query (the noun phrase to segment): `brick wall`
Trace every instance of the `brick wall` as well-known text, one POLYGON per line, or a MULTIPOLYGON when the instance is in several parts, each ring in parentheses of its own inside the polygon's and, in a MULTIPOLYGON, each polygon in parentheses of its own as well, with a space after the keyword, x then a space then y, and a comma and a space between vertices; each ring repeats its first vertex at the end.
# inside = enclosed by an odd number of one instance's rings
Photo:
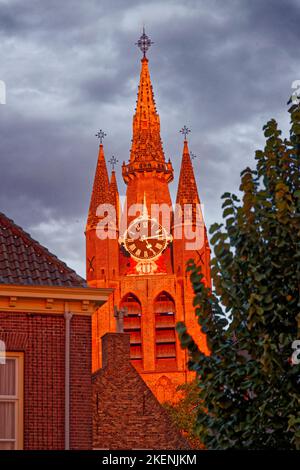
POLYGON ((70 390, 71 394, 70 407, 70 445, 71 449, 92 449, 92 395, 91 372, 91 318, 77 315, 74 315, 71 321, 71 359, 70 390))
MULTIPOLYGON (((24 449, 64 449, 64 427, 65 339, 65 321, 63 315, 0 312, 0 339, 5 340, 7 351, 24 351, 24 449)), ((70 386, 70 446, 74 449, 91 449, 92 435, 91 402, 91 317, 74 315, 71 321, 71 342, 70 359, 71 363, 70 386)))
POLYGON ((153 394, 130 362, 129 355, 129 334, 107 333, 102 338, 103 368, 94 373, 92 378, 93 388, 93 447, 100 449, 187 449, 188 445, 171 421, 169 416, 159 403, 153 394))

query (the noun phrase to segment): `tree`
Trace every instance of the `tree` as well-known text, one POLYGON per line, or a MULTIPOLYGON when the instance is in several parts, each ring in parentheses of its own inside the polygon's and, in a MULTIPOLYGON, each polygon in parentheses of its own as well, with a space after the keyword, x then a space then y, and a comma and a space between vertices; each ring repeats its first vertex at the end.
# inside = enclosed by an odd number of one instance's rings
POLYGON ((282 140, 276 121, 272 119, 263 128, 266 139, 265 149, 256 152, 256 170, 246 168, 241 174, 241 200, 234 194, 226 193, 222 196, 224 224, 213 224, 210 229, 214 255, 211 265, 214 290, 210 291, 202 282, 201 268, 190 259, 187 267, 195 293, 194 302, 195 310, 201 330, 206 334, 211 355, 207 356, 200 351, 194 339, 190 336, 184 323, 178 323, 176 328, 183 348, 187 348, 189 353, 189 369, 196 371, 199 381, 199 397, 196 430, 206 448, 221 449, 231 448, 254 449, 274 448, 279 449, 300 449, 300 366, 291 361, 293 341, 300 338, 300 126, 300 105, 293 102, 289 110, 291 117, 290 138, 282 140))
POLYGON ((167 402, 163 403, 164 408, 167 410, 176 426, 181 432, 188 442, 191 448, 198 449, 203 448, 203 445, 196 430, 197 409, 199 401, 199 390, 198 381, 194 379, 194 381, 182 384, 177 387, 177 391, 181 393, 181 399, 175 403, 167 402))

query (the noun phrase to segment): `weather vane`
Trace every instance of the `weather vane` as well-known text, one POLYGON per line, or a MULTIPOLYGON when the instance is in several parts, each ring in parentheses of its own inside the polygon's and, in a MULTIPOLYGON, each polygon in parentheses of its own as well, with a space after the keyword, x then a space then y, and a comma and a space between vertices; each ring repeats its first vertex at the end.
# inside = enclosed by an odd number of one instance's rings
POLYGON ((109 161, 110 165, 111 163, 112 171, 114 171, 114 169, 115 165, 119 162, 118 161, 115 156, 112 156, 109 161))
POLYGON ((99 139, 100 143, 101 145, 103 141, 103 140, 107 134, 101 129, 94 135, 99 139))
POLYGON ((185 124, 184 126, 179 132, 183 134, 186 141, 187 136, 191 131, 185 124))
POLYGON ((190 154, 193 161, 195 158, 197 158, 197 154, 196 156, 193 152, 190 152, 190 154))
POLYGON ((145 58, 146 57, 146 53, 153 43, 150 38, 146 35, 145 31, 145 27, 143 27, 143 33, 140 38, 135 44, 138 46, 143 53, 143 57, 145 58))

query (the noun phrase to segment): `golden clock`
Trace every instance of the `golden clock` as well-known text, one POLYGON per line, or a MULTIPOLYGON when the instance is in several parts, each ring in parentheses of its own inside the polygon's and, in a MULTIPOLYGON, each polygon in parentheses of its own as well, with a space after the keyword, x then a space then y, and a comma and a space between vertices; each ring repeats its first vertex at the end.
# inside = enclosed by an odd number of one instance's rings
POLYGON ((128 227, 122 239, 120 240, 129 254, 138 261, 156 260, 166 248, 168 243, 171 239, 171 237, 163 227, 159 224, 157 220, 149 217, 139 217, 132 222, 128 227))

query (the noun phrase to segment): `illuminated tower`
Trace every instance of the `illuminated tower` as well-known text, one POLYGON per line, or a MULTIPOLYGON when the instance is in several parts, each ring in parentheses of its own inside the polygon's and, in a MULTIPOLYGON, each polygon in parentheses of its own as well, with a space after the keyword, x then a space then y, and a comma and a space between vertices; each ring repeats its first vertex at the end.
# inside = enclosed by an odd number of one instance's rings
POLYGON ((173 168, 170 160, 166 161, 160 135, 160 120, 156 108, 149 70, 149 63, 146 53, 151 43, 144 30, 138 44, 143 53, 136 109, 133 119, 133 134, 129 162, 122 165, 122 176, 127 187, 126 192, 127 207, 117 224, 114 238, 100 239, 97 235, 97 224, 103 220, 103 212, 97 210, 102 204, 110 204, 119 214, 119 194, 114 169, 109 182, 102 141, 104 133, 99 131, 100 147, 86 230, 87 280, 90 286, 101 287, 111 287, 115 289, 109 301, 93 317, 93 370, 101 366, 101 353, 100 340, 102 335, 109 331, 115 331, 114 307, 125 308, 128 314, 124 319, 124 330, 131 334, 131 361, 160 401, 176 399, 176 386, 191 379, 193 375, 186 367, 186 352, 181 349, 175 333, 176 321, 185 321, 201 348, 207 353, 205 337, 200 333, 192 304, 193 294, 191 285, 185 270, 187 260, 193 258, 202 263, 206 286, 210 286, 210 251, 200 207, 200 201, 187 141, 185 136, 175 211, 174 213, 168 184, 173 180, 173 168), (189 228, 196 233, 201 242, 194 246, 189 238, 189 228), (190 217, 188 222, 181 216, 188 205, 190 217), (129 212, 135 203, 138 209, 136 215, 129 212))

